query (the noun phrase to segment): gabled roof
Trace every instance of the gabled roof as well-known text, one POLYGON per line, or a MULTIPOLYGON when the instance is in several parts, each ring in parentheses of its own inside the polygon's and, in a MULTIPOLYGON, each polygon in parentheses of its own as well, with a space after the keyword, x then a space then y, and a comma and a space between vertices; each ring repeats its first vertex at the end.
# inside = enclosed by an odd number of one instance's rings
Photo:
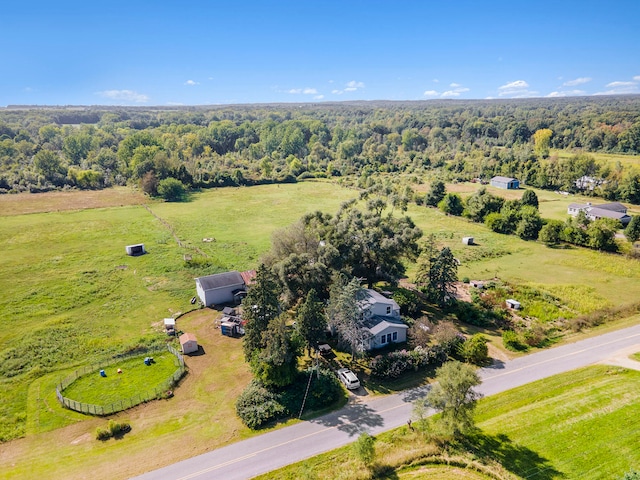
POLYGON ((380 316, 374 315, 364 321, 364 327, 371 332, 372 335, 376 335, 383 331, 390 326, 408 329, 409 328, 402 320, 392 317, 380 316))
POLYGON ((180 344, 183 345, 188 342, 191 341, 195 341, 197 344, 197 340, 195 334, 191 333, 183 333, 179 338, 180 344))
POLYGON ((621 220, 625 218, 631 218, 626 213, 622 212, 614 211, 606 209, 603 209, 599 207, 594 207, 589 210, 589 215, 600 218, 610 218, 618 220, 621 220))
POLYGON ((239 272, 235 271, 231 271, 197 278, 196 279, 205 291, 234 286, 244 286, 245 284, 243 279, 239 272))
POLYGON ((613 202, 611 203, 604 204, 598 205, 593 205, 593 208, 612 211, 617 212, 624 213, 628 212, 626 206, 621 203, 617 202, 613 202))
POLYGON ((377 304, 381 304, 394 306, 397 310, 399 307, 396 302, 392 299, 388 298, 376 291, 371 289, 363 289, 363 297, 357 301, 358 305, 361 310, 365 310, 372 305, 377 304))
POLYGON ((518 181, 516 178, 500 176, 495 176, 490 180, 492 181, 509 182, 514 181, 518 181))

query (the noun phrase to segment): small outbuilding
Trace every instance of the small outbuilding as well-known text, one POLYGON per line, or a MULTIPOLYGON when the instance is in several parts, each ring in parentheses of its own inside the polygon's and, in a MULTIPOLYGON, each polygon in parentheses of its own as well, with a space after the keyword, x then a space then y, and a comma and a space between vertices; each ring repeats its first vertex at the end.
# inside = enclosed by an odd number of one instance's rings
POLYGON ((164 321, 164 327, 167 334, 173 334, 175 333, 176 321, 174 318, 165 318, 164 321))
POLYGON ((137 256, 145 254, 146 252, 144 244, 135 244, 133 245, 129 245, 125 247, 127 255, 132 256, 137 256))
POLYGON ((474 245, 474 237, 463 237, 462 239, 462 243, 465 245, 474 245))
POLYGON ((197 340, 195 335, 191 333, 183 333, 179 338, 180 343, 183 354, 188 354, 193 353, 198 351, 198 345, 197 340))
POLYGON ((500 176, 496 176, 491 179, 490 184, 491 186, 504 189, 519 189, 519 180, 515 178, 509 177, 500 176))
POLYGON ((513 299, 508 299, 505 301, 508 308, 515 310, 520 310, 521 306, 520 302, 517 301, 513 299))

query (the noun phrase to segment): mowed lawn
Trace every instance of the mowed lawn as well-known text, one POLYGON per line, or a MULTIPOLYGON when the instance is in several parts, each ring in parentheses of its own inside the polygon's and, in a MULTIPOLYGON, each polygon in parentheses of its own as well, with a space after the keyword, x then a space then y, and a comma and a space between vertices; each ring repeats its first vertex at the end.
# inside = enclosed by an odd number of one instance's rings
MULTIPOLYGON (((376 436, 376 461, 388 475, 383 478, 510 478, 509 474, 522 478, 546 480, 557 479, 617 479, 640 464, 640 399, 637 394, 640 389, 640 371, 600 365, 585 368, 559 375, 480 400, 475 415, 478 431, 470 436, 464 447, 452 447, 444 454, 440 448, 405 426, 376 436), (486 477, 472 470, 436 465, 405 466, 428 461, 429 457, 446 458, 463 463, 476 464, 482 462, 489 465, 488 470, 499 475, 486 477), (496 461, 503 469, 495 467, 496 461)), ((330 478, 343 479, 370 478, 364 466, 357 456, 352 444, 263 475, 259 479, 330 478)))
POLYGON ((509 470, 526 478, 617 479, 633 468, 639 469, 640 462, 640 371, 600 365, 586 368, 549 378, 481 400, 475 418, 482 432, 473 442, 478 446, 479 451, 499 461, 509 470))
POLYGON ((148 365, 144 363, 145 356, 130 358, 107 366, 103 369, 106 376, 102 376, 98 370, 86 374, 80 377, 72 383, 62 392, 65 397, 76 401, 105 407, 134 397, 154 397, 150 392, 154 392, 166 383, 179 368, 176 357, 168 351, 152 355, 153 362, 148 365))

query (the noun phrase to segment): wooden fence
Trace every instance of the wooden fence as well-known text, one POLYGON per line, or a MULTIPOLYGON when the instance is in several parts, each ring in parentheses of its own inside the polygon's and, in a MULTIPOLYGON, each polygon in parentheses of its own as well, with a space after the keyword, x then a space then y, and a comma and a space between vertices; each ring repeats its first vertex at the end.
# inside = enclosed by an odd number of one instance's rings
POLYGON ((112 364, 121 362, 125 359, 142 356, 140 352, 111 359, 100 364, 88 365, 77 370, 72 374, 60 381, 56 387, 56 394, 58 399, 63 406, 72 410, 87 414, 102 416, 108 415, 131 408, 139 404, 161 397, 174 387, 182 377, 186 371, 183 355, 170 345, 165 348, 158 348, 150 349, 147 353, 161 352, 167 350, 175 356, 178 362, 178 368, 174 374, 159 386, 155 388, 126 399, 106 405, 96 405, 80 402, 63 396, 62 392, 72 383, 79 378, 89 373, 96 372, 101 369, 112 364))

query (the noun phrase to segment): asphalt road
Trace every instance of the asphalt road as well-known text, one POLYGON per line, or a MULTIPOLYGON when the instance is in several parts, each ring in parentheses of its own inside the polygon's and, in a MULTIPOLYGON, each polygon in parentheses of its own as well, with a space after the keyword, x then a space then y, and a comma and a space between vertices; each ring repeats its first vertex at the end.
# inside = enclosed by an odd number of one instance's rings
MULTIPOLYGON (((369 398, 361 391, 352 397, 348 405, 340 410, 318 418, 251 438, 145 474, 136 478, 140 480, 155 480, 222 479, 226 480, 245 479, 270 471, 352 442, 364 431, 374 434, 404 425, 412 414, 412 401, 424 395, 426 386, 383 397, 369 398)), ((604 362, 618 351, 636 345, 640 352, 640 324, 632 327, 562 346, 546 350, 480 370, 482 383, 478 389, 484 396, 495 394, 540 379, 588 365, 604 362)))

